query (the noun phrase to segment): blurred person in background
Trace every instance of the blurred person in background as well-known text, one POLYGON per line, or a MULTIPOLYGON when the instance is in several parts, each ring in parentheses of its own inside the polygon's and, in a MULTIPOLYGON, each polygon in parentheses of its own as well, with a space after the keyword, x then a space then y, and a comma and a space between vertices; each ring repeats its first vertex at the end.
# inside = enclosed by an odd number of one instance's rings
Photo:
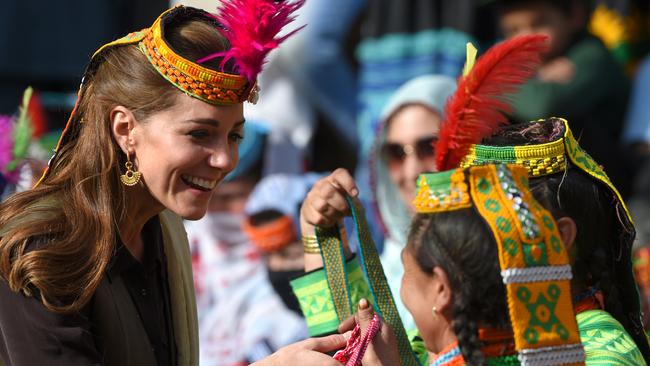
MULTIPOLYGON (((419 174, 436 170, 432 145, 436 138, 443 116, 443 110, 446 100, 456 90, 456 81, 450 77, 439 75, 425 75, 413 79, 401 86, 389 100, 381 114, 382 122, 376 136, 370 162, 373 185, 373 193, 378 204, 376 208, 382 220, 386 238, 383 244, 383 251, 380 258, 390 287, 393 294, 399 293, 403 269, 399 254, 406 244, 406 237, 414 211, 411 202, 416 193, 416 179, 419 174)), ((291 283, 301 304, 304 314, 318 314, 312 318, 307 316, 308 325, 312 335, 326 334, 336 329, 339 322, 333 321, 324 323, 318 319, 328 318, 319 313, 328 310, 310 308, 313 299, 301 289, 312 284, 310 280, 298 279, 291 283)), ((322 268, 321 255, 306 252, 305 270, 308 272, 322 268)), ((406 329, 410 330, 415 328, 412 318, 400 300, 395 302, 406 329)), ((347 265, 349 273, 357 273, 361 271, 356 258, 349 258, 347 265)), ((323 178, 313 187, 312 192, 321 192, 329 186, 327 178, 323 178)), ((306 205, 318 205, 320 200, 311 198, 306 201, 306 205)), ((302 278, 316 278, 323 271, 317 271, 302 278)), ((346 171, 340 170, 332 174, 339 175, 346 175, 346 171)))
POLYGON ((45 131, 39 131, 40 127, 37 121, 42 110, 34 95, 32 87, 28 87, 23 94, 23 100, 16 116, 8 116, 0 115, 0 201, 11 194, 17 192, 21 192, 32 188, 45 171, 50 153, 54 147, 51 138, 58 139, 59 133, 41 135, 45 131))
MULTIPOLYGON (((473 39, 472 35, 477 34, 478 12, 477 0, 368 0, 367 9, 361 25, 361 38, 355 53, 359 66, 359 72, 357 128, 359 138, 358 163, 355 173, 355 178, 360 188, 360 198, 369 213, 375 201, 371 193, 370 160, 375 136, 381 122, 381 115, 388 100, 399 87, 415 77, 431 74, 440 74, 454 78, 460 75, 465 59, 465 44, 473 39)), ((369 217, 376 243, 382 243, 379 219, 376 215, 369 217)))
POLYGON ((25 92, 19 114, 17 118, 7 115, 0 115, 0 202, 7 196, 14 192, 20 183, 21 173, 27 166, 25 159, 27 153, 31 142, 32 133, 32 129, 27 110, 32 91, 29 87, 25 92))
POLYGON ((633 192, 629 202, 630 211, 635 221, 637 232, 637 237, 634 244, 635 252, 635 265, 636 277, 641 291, 644 308, 644 320, 646 329, 650 329, 650 57, 647 57, 640 65, 635 81, 625 127, 623 138, 637 171, 634 181, 633 192))
MULTIPOLYGON (((399 293, 403 271, 400 254, 406 243, 407 234, 414 211, 411 203, 416 191, 416 182, 419 174, 435 171, 432 144, 436 141, 439 128, 444 116, 444 107, 447 100, 456 90, 456 81, 451 77, 440 75, 426 75, 412 79, 399 88, 387 103, 382 112, 378 131, 370 159, 371 169, 370 174, 374 200, 384 232, 383 250, 381 254, 381 259, 392 293, 399 293)), ((414 329, 414 323, 401 301, 397 301, 398 309, 407 329, 414 329)))
POLYGON ((588 0, 496 0, 499 10, 499 26, 506 39, 525 34, 540 33, 550 36, 550 48, 536 78, 530 81, 513 97, 514 105, 513 118, 518 122, 526 122, 552 116, 562 117, 570 121, 572 129, 586 150, 603 165, 611 178, 624 194, 629 193, 629 181, 626 170, 619 162, 623 156, 619 142, 629 95, 629 82, 620 65, 600 40, 588 33, 587 24, 590 14, 590 6, 588 0))
POLYGON ((252 242, 262 254, 266 265, 269 279, 275 291, 281 298, 287 307, 302 316, 298 302, 290 287, 289 280, 304 274, 304 258, 302 244, 300 238, 299 209, 310 188, 323 175, 315 173, 307 173, 302 175, 277 174, 265 177, 256 187, 250 196, 246 206, 246 217, 243 222, 244 231, 252 242))
POLYGON ((595 6, 589 22, 589 31, 601 39, 616 59, 624 68, 627 75, 632 77, 636 72, 637 68, 643 59, 650 51, 650 15, 650 3, 646 0, 592 0, 595 6))

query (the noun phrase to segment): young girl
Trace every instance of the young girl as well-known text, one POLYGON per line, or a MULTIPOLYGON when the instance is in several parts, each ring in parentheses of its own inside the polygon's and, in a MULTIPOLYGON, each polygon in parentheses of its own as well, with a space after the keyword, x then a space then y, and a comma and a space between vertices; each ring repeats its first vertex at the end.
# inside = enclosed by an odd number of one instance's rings
MULTIPOLYGON (((583 365, 585 356, 578 332, 571 296, 570 282, 572 274, 567 251, 561 242, 565 239, 550 214, 535 201, 528 189, 527 171, 521 166, 488 165, 420 175, 418 194, 414 202, 417 211, 402 258, 405 270, 400 295, 414 319, 427 350, 435 354, 432 365, 583 365)), ((364 355, 363 365, 391 365, 395 363, 397 347, 385 326, 364 355)), ((365 307, 357 317, 364 330, 368 325, 370 307, 365 307)))
POLYGON ((515 161, 528 169, 531 185, 531 191, 537 200, 552 213, 561 231, 567 233, 564 243, 570 251, 574 277, 572 281, 573 300, 577 309, 577 320, 589 363, 601 362, 610 365, 612 359, 625 360, 634 364, 645 364, 650 357, 650 348, 642 325, 639 298, 632 267, 631 250, 635 235, 635 228, 621 195, 600 165, 589 156, 577 143, 567 121, 559 118, 549 118, 529 123, 514 125, 503 129, 480 145, 473 146, 461 165, 466 166, 490 163, 506 163, 515 161))

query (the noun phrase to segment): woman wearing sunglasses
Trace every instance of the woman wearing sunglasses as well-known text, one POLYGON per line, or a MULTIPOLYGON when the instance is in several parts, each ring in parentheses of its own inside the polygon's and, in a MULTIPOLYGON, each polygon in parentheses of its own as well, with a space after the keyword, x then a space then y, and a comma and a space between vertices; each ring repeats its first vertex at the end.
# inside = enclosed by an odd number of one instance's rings
MULTIPOLYGON (((388 102, 384 109, 372 156, 371 175, 375 200, 385 231, 385 238, 381 260, 392 293, 399 293, 403 267, 400 260, 400 254, 407 240, 407 234, 414 211, 411 202, 416 192, 416 181, 419 174, 435 170, 432 145, 436 138, 443 115, 443 108, 447 99, 456 89, 456 81, 449 77, 438 75, 428 75, 415 78, 400 87, 388 102)), ((336 330, 339 323, 326 316, 312 317, 306 316, 311 335, 326 334, 336 330)), ((310 253, 310 248, 305 244, 306 259, 305 268, 308 272, 322 267, 322 260, 317 251, 310 253)), ((293 282, 294 291, 301 303, 305 304, 309 301, 309 295, 303 297, 302 284, 312 283, 306 277, 293 282)), ((407 329, 416 329, 411 316, 399 300, 397 306, 401 317, 407 329)), ((333 173, 343 181, 350 181, 349 187, 356 186, 348 172, 342 169, 333 173)), ((324 192, 331 188, 328 180, 322 180, 313 187, 312 192, 324 192)), ((353 260, 348 263, 350 273, 360 272, 357 261, 353 260)), ((303 234, 309 234, 310 225, 303 225, 303 234)), ((303 218, 309 209, 318 210, 303 205, 303 218)), ((305 202, 316 202, 309 199, 305 202)), ((312 193, 316 197, 320 194, 312 193)))
MULTIPOLYGON (((415 211, 411 203, 416 192, 416 182, 419 175, 425 172, 435 171, 432 146, 435 141, 443 116, 443 110, 446 100, 456 89, 456 81, 449 77, 438 75, 429 75, 416 78, 403 85, 393 96, 382 113, 382 126, 377 136, 371 174, 375 199, 386 234, 381 259, 392 293, 399 293, 403 267, 400 260, 400 254, 405 245, 411 219, 415 211)), ((414 324, 402 303, 398 301, 398 308, 407 328, 411 329, 414 324)))

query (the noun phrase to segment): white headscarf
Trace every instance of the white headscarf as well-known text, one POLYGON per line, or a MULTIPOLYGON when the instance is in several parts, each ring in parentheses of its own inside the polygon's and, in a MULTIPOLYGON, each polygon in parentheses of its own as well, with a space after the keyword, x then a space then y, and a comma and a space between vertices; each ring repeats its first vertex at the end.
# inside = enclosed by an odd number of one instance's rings
MULTIPOLYGON (((406 243, 407 235, 412 217, 409 212, 407 204, 403 202, 397 186, 391 179, 386 164, 380 155, 381 147, 385 143, 388 122, 397 110, 404 106, 411 104, 417 104, 426 106, 443 117, 444 106, 448 98, 456 89, 456 81, 450 77, 439 75, 427 75, 412 79, 399 88, 391 98, 385 107, 381 115, 381 126, 376 139, 371 157, 371 180, 373 185, 374 197, 387 233, 381 258, 389 285, 394 296, 398 295, 403 273, 403 267, 400 254, 406 243)), ((401 301, 396 301, 401 316, 407 329, 415 327, 412 318, 403 305, 401 301)))

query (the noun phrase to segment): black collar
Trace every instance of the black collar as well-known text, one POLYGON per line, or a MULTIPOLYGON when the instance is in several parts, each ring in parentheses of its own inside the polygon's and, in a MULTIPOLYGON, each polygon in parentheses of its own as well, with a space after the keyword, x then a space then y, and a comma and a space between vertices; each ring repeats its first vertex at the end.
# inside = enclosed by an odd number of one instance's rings
POLYGON ((106 272, 110 280, 119 276, 122 272, 138 266, 146 273, 150 273, 160 266, 164 265, 164 253, 162 231, 160 224, 159 217, 156 215, 145 224, 141 234, 144 245, 144 254, 142 262, 138 261, 124 245, 118 234, 116 241, 115 252, 110 261, 106 272))

